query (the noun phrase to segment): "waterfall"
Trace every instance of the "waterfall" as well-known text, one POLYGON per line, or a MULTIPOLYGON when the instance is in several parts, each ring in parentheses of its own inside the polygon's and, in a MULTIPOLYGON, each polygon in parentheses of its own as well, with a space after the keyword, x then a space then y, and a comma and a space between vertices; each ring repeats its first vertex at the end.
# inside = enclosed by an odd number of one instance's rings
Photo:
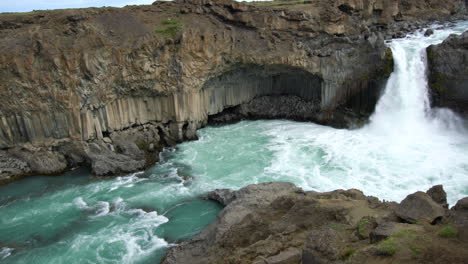
POLYGON ((461 34, 466 25, 459 25, 460 29, 456 27, 442 30, 436 30, 434 35, 429 37, 425 37, 422 30, 414 33, 404 38, 390 41, 387 45, 391 48, 395 65, 395 69, 388 81, 385 90, 378 103, 375 112, 371 117, 369 126, 366 129, 373 131, 373 133, 382 133, 392 137, 403 137, 413 140, 418 140, 424 135, 431 138, 435 134, 454 132, 459 132, 463 130, 463 125, 462 121, 458 116, 448 109, 431 109, 428 88, 427 67, 426 48, 430 45, 440 43, 451 34, 461 34))

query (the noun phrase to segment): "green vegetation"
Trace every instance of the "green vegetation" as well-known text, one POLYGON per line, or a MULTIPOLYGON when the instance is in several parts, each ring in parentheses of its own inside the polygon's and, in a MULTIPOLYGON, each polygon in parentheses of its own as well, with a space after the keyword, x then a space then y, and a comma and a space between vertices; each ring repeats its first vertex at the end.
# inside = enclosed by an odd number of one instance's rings
POLYGON ((391 235, 391 237, 396 238, 401 238, 414 239, 417 233, 417 231, 412 229, 404 229, 400 231, 391 235))
POLYGON ((396 243, 394 238, 390 237, 380 242, 377 246, 377 252, 379 255, 390 256, 394 255, 396 253, 397 249, 397 243, 396 243))
POLYGON ((140 141, 136 141, 135 143, 140 150, 147 151, 148 149, 148 145, 150 145, 146 142, 142 140, 140 141))
POLYGON ((369 228, 371 224, 368 218, 363 218, 358 222, 357 227, 357 232, 360 238, 367 238, 368 236, 369 228))
POLYGON ((345 248, 340 254, 340 260, 344 261, 346 260, 353 255, 356 251, 356 249, 352 248, 345 248))
POLYGON ((413 254, 418 255, 422 253, 422 250, 411 244, 410 246, 409 244, 409 248, 413 254))
POLYGON ((384 61, 385 59, 385 66, 384 73, 387 77, 388 76, 393 72, 394 66, 393 54, 391 49, 389 48, 387 48, 385 54, 384 61))
POLYGON ((295 1, 286 1, 282 2, 266 1, 261 1, 249 3, 250 5, 259 6, 277 6, 294 5, 301 4, 312 3, 312 1, 310 0, 299 0, 295 1))
POLYGON ((178 19, 174 18, 167 18, 162 21, 161 24, 155 31, 157 34, 161 34, 164 38, 169 39, 174 39, 180 31, 182 29, 183 25, 178 19))
POLYGON ((446 226, 442 228, 438 233, 439 236, 445 238, 452 238, 456 237, 458 233, 456 229, 451 226, 446 226))

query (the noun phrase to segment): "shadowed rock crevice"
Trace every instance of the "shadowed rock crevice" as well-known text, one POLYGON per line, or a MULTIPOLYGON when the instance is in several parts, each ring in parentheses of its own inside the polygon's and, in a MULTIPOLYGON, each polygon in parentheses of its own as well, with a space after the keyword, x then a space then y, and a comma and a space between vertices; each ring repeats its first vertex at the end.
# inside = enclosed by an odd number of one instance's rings
MULTIPOLYGON (((231 71, 222 74, 207 81, 203 87, 204 91, 210 95, 210 104, 215 105, 221 102, 224 106, 221 112, 209 116, 208 123, 215 124, 231 123, 244 119, 274 119, 281 118, 302 121, 310 121, 338 127, 355 127, 363 124, 374 110, 377 102, 385 85, 387 73, 378 72, 364 73, 352 80, 344 83, 342 88, 334 95, 335 99, 332 107, 322 100, 327 92, 324 80, 320 75, 308 72, 301 68, 284 65, 242 65, 231 71)), ((391 64, 390 69, 394 68, 391 64)))

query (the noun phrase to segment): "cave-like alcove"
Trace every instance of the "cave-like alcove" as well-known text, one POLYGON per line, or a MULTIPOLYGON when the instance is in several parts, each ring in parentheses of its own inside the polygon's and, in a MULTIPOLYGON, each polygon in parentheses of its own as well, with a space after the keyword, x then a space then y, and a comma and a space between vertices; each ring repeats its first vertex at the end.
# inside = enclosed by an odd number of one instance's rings
POLYGON ((319 76, 306 71, 300 68, 282 65, 241 65, 208 80, 203 87, 203 91, 209 99, 209 114, 212 115, 218 114, 227 108, 232 112, 232 108, 240 105, 244 106, 243 111, 253 115, 264 118, 280 118, 303 119, 311 119, 312 112, 316 112, 320 109, 323 79, 319 76), (244 105, 250 104, 248 110, 244 105))

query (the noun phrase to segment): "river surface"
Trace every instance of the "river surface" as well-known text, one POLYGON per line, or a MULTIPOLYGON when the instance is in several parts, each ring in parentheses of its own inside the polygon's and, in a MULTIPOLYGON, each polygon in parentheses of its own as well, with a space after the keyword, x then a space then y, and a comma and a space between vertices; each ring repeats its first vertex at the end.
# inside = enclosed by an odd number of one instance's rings
POLYGON ((162 257, 167 247, 193 236, 214 220, 221 207, 217 203, 197 198, 205 193, 216 188, 240 188, 249 184, 272 181, 290 181, 307 190, 323 191, 356 188, 381 199, 400 201, 407 195, 418 190, 425 190, 436 184, 444 184, 450 205, 468 194, 468 134, 461 119, 446 109, 430 109, 427 91, 425 46, 439 43, 450 34, 462 32, 468 28, 468 22, 462 22, 442 30, 437 29, 432 37, 424 37, 422 31, 387 43, 393 50, 396 67, 369 123, 362 128, 354 130, 338 129, 313 124, 281 120, 267 121, 245 121, 231 125, 204 128, 198 132, 200 140, 181 144, 172 149, 166 149, 161 155, 161 162, 144 172, 111 179, 94 179, 86 169, 78 169, 59 177, 35 176, 0 187, 0 262, 33 264, 74 263, 157 263, 162 257))

